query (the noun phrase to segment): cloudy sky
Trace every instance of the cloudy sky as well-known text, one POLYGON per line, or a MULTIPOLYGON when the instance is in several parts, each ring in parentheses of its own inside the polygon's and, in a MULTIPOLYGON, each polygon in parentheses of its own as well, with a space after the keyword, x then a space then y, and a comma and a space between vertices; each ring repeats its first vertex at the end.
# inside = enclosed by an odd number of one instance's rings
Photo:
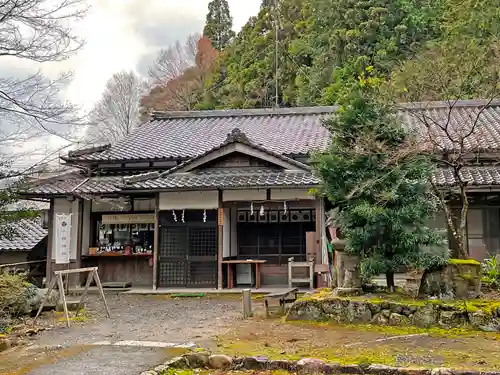
MULTIPOLYGON (((183 40, 190 34, 202 31, 208 7, 209 0, 91 0, 93 7, 86 20, 79 27, 79 31, 86 37, 86 45, 78 55, 63 64, 74 71, 76 77, 67 92, 68 99, 89 108, 99 97, 107 79, 114 73, 124 69, 132 69, 147 75, 147 69, 157 50, 166 47, 178 40, 183 40)), ((239 30, 252 15, 256 15, 260 6, 261 0, 228 0, 234 20, 234 30, 239 30)))
MULTIPOLYGON (((87 17, 74 25, 74 32, 86 39, 86 44, 75 56, 64 62, 43 64, 43 72, 50 77, 55 77, 62 71, 73 71, 74 78, 64 94, 66 100, 70 101, 88 111, 100 97, 106 82, 113 74, 122 70, 133 70, 140 74, 145 75, 158 50, 169 46, 179 40, 184 40, 188 35, 202 31, 205 21, 209 0, 88 0, 92 7, 87 17)), ((19 166, 31 166, 34 160, 40 160, 39 154, 45 155, 68 143, 55 135, 46 140, 36 140, 21 145, 22 150, 38 149, 36 153, 30 153, 30 157, 19 160, 19 166)), ((233 18, 234 31, 239 31, 249 17, 257 14, 262 0, 228 0, 233 18)), ((10 60, 5 59, 0 66, 0 75, 16 76, 38 69, 32 62, 18 59, 10 60)))

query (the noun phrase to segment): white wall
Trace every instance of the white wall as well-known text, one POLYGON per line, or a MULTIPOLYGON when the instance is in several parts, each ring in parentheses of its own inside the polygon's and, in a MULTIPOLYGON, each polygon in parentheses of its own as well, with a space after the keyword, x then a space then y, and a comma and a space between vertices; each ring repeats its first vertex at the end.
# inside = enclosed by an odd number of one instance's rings
POLYGON ((230 249, 230 256, 237 256, 238 251, 237 246, 237 208, 232 206, 231 211, 231 223, 230 228, 231 228, 230 249))
POLYGON ((266 189, 260 190, 255 189, 253 190, 223 190, 223 201, 247 201, 245 202, 254 201, 259 201, 266 200, 266 189))
POLYGON ((304 199, 309 199, 313 200, 316 199, 314 195, 310 195, 308 189, 271 189, 271 200, 281 200, 304 199))
POLYGON ((174 192, 170 192, 160 193, 159 202, 159 210, 182 209, 213 209, 218 208, 218 191, 214 190, 212 191, 196 191, 174 192))
POLYGON ((55 234, 56 216, 59 213, 68 213, 72 214, 71 225, 70 255, 70 259, 72 260, 76 259, 77 255, 78 237, 79 215, 79 203, 78 198, 71 202, 64 198, 58 198, 54 200, 54 213, 53 211, 54 234, 52 237, 52 260, 55 260, 56 248, 56 238, 55 234))

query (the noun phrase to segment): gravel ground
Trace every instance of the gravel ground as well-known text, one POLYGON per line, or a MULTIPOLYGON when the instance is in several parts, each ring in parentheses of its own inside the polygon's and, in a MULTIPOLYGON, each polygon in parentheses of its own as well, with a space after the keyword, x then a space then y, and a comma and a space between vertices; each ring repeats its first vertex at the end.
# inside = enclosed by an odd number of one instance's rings
POLYGON ((92 296, 87 303, 87 309, 95 321, 80 325, 75 325, 69 329, 62 327, 44 333, 37 340, 39 345, 59 345, 90 344, 101 341, 109 341, 113 342, 127 340, 153 341, 183 343, 192 341, 199 342, 209 339, 240 316, 240 300, 221 300, 204 298, 196 299, 168 299, 161 296, 107 295, 107 301, 110 309, 111 319, 106 319, 103 304, 96 296, 92 296))
POLYGON ((39 375, 94 374, 135 375, 164 361, 169 352, 164 348, 148 348, 137 346, 87 346, 99 342, 105 341, 113 343, 128 340, 164 342, 182 344, 192 342, 203 345, 209 345, 217 334, 224 332, 230 325, 240 318, 240 300, 222 300, 205 298, 199 299, 168 299, 163 297, 123 295, 106 295, 112 318, 106 320, 103 306, 96 296, 89 297, 87 301, 87 310, 90 315, 89 321, 82 323, 75 323, 69 329, 59 325, 51 330, 42 332, 33 339, 31 348, 18 349, 3 360, 0 354, 0 375, 21 374, 39 375), (13 368, 4 368, 1 363, 13 362, 13 368), (61 346, 52 353, 46 347, 61 346), (19 368, 19 363, 23 363, 24 368, 19 368))

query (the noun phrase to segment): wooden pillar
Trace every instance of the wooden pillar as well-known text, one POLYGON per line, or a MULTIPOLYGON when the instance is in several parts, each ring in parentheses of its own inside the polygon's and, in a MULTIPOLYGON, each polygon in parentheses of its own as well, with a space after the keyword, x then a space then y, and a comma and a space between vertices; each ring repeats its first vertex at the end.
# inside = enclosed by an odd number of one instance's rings
POLYGON ((323 209, 324 211, 323 205, 322 198, 316 198, 315 203, 315 217, 316 249, 316 264, 323 264, 322 251, 322 239, 324 220, 323 209))
POLYGON ((52 271, 52 252, 54 233, 54 199, 50 199, 48 226, 47 248, 46 271, 46 286, 48 286, 50 282, 52 271))
POLYGON ((217 235, 218 240, 217 265, 218 266, 217 271, 217 289, 222 289, 223 281, 223 263, 222 265, 223 257, 223 222, 224 218, 223 197, 223 191, 218 189, 218 223, 217 221, 218 229, 218 237, 217 235))
POLYGON ((154 229, 154 233, 153 256, 153 289, 157 290, 158 286, 158 268, 159 246, 159 227, 160 229, 159 222, 159 193, 157 193, 155 199, 155 210, 154 229))

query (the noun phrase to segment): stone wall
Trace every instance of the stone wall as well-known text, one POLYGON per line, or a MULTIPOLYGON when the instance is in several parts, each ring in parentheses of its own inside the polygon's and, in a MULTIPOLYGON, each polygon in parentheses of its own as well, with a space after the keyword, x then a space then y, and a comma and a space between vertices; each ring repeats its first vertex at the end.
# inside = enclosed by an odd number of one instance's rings
POLYGON ((478 300, 472 301, 442 302, 437 300, 421 301, 417 300, 403 301, 386 301, 378 299, 344 298, 326 297, 322 298, 306 297, 295 302, 285 318, 289 321, 297 320, 312 321, 329 321, 341 324, 368 324, 402 326, 414 326, 423 328, 436 327, 446 328, 467 327, 488 331, 500 331, 500 301, 482 301, 478 300))
POLYGON ((265 356, 245 357, 232 357, 221 354, 214 354, 199 352, 193 352, 170 360, 148 371, 143 372, 139 375, 159 375, 174 374, 178 371, 185 374, 196 374, 203 370, 217 370, 219 374, 225 371, 236 371, 242 374, 255 374, 261 371, 278 371, 298 375, 321 374, 329 375, 336 374, 365 375, 500 375, 500 371, 455 370, 447 368, 437 368, 433 369, 394 367, 376 364, 364 366, 353 364, 328 363, 320 359, 312 358, 303 358, 297 361, 289 360, 272 360, 265 356))

